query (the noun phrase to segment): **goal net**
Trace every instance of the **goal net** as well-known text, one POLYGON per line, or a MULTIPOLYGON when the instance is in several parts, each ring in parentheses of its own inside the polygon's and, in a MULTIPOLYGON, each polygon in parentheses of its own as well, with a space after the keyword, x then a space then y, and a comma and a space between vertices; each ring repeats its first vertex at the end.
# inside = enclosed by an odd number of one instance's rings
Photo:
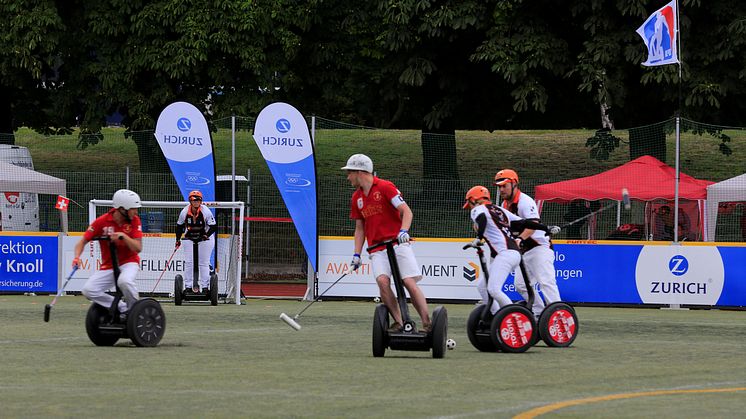
MULTIPOLYGON (((137 277, 138 291, 142 294, 161 294, 172 295, 174 291, 174 281, 177 274, 184 276, 185 263, 184 248, 192 244, 184 239, 181 248, 175 252, 175 228, 179 213, 188 204, 183 201, 141 201, 142 207, 138 210, 143 226, 143 249, 140 255, 140 271, 137 277)), ((203 202, 215 213, 218 229, 215 250, 211 258, 211 264, 218 278, 218 294, 226 300, 240 305, 242 261, 241 253, 243 236, 244 202, 203 202)), ((112 200, 90 200, 89 205, 89 222, 93 222, 99 216, 111 209, 112 200)), ((91 246, 91 251, 99 253, 99 246, 91 246)))

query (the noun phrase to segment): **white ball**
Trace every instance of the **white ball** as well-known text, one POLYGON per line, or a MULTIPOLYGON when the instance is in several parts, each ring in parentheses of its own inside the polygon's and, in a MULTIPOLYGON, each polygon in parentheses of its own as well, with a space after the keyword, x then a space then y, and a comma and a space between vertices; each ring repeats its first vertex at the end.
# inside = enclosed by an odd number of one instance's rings
POLYGON ((379 297, 374 297, 373 301, 376 303, 380 303, 380 301, 381 301, 379 297))
POLYGON ((455 349, 456 345, 456 341, 452 339, 448 339, 446 343, 446 346, 448 350, 452 350, 455 349))

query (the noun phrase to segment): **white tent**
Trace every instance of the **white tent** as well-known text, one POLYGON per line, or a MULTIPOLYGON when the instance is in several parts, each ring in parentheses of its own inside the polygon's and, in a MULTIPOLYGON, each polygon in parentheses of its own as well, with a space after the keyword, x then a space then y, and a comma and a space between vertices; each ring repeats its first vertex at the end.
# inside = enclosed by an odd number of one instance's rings
MULTIPOLYGON (((8 163, 0 162, 0 191, 8 192, 9 191, 25 193, 49 194, 66 196, 66 180, 58 178, 8 163)), ((67 211, 60 211, 62 231, 67 233, 67 211)))
POLYGON ((721 202, 733 202, 746 201, 746 173, 738 176, 707 186, 706 237, 706 241, 714 241, 715 237, 715 231, 717 223, 718 207, 721 202))

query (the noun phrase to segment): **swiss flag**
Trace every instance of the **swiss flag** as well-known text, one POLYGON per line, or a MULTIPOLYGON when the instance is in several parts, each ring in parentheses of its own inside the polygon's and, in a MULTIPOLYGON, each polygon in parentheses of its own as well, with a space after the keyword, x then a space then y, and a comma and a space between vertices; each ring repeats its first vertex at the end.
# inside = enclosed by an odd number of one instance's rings
POLYGON ((65 197, 59 194, 56 203, 55 208, 60 210, 63 211, 67 211, 69 205, 70 199, 65 197))

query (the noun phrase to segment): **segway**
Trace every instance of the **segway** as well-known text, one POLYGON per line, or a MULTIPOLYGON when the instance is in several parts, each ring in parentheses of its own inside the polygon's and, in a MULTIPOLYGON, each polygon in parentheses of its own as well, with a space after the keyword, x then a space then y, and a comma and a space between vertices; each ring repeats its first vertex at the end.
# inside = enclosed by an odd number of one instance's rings
POLYGON ((416 330, 416 325, 409 315, 404 287, 394 249, 394 244, 399 242, 394 239, 377 244, 367 248, 368 252, 385 245, 391 269, 396 292, 397 301, 399 305, 403 322, 403 326, 401 332, 389 332, 389 311, 385 304, 378 304, 375 309, 373 322, 372 341, 373 357, 383 357, 386 349, 412 351, 432 351, 432 358, 443 358, 446 351, 446 346, 448 326, 447 310, 441 306, 437 306, 433 311, 431 317, 432 330, 428 333, 416 330))
MULTIPOLYGON (((537 326, 532 312, 521 304, 512 304, 502 307, 493 316, 490 309, 494 300, 490 295, 486 304, 481 304, 472 311, 467 321, 467 335, 471 344, 481 352, 495 352, 500 351, 514 353, 526 352, 537 340, 537 326)), ((489 270, 481 246, 475 246, 468 244, 463 247, 464 250, 471 247, 476 249, 482 269, 484 279, 488 284, 489 278, 489 270)), ((529 301, 528 306, 532 305, 535 296, 532 289, 528 286, 529 301)), ((520 266, 524 275, 524 280, 529 283, 522 262, 520 266)))
POLYGON ((184 280, 182 275, 177 274, 174 283, 174 299, 175 305, 180 306, 183 301, 209 301, 212 306, 218 305, 218 278, 214 270, 210 269, 210 277, 209 288, 195 293, 192 288, 199 288, 199 242, 209 240, 209 238, 204 238, 198 234, 191 234, 187 233, 186 240, 191 240, 193 244, 193 282, 192 287, 184 288, 184 280))
POLYGON ((541 314, 539 320, 539 331, 542 339, 548 347, 568 347, 573 343, 579 330, 579 323, 574 309, 566 303, 559 301, 551 304, 544 309, 541 314))
POLYGON ((165 333, 166 325, 165 315, 159 303, 151 298, 140 299, 133 304, 127 314, 126 318, 122 318, 118 305, 122 297, 122 293, 117 284, 120 273, 115 243, 108 237, 97 237, 92 240, 109 241, 109 247, 113 268, 115 288, 114 300, 108 309, 94 302, 89 308, 85 320, 87 336, 96 346, 112 346, 121 338, 129 338, 137 347, 156 347, 165 333))

